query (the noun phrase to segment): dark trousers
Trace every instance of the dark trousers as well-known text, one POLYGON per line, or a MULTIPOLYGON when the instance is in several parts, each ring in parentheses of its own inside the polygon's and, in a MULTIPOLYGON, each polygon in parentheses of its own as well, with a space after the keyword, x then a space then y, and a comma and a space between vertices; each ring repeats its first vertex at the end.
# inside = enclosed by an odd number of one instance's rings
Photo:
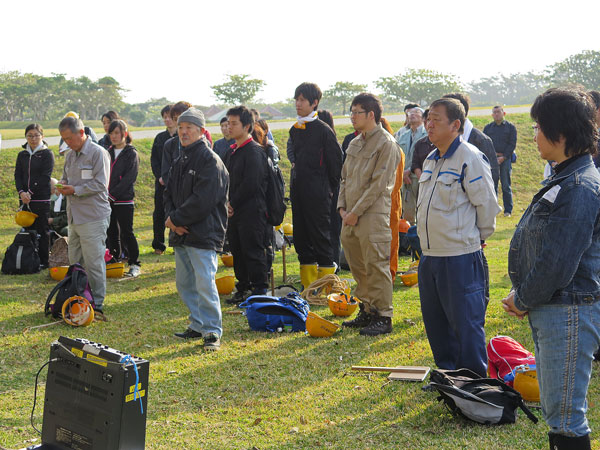
POLYGON ((154 204, 153 219, 153 234, 152 249, 164 251, 166 250, 165 241, 165 220, 166 220, 164 208, 163 194, 165 188, 156 179, 155 184, 154 204))
POLYGON ((342 226, 342 220, 337 210, 337 201, 339 193, 339 188, 333 195, 331 203, 331 235, 332 257, 333 261, 337 264, 338 268, 340 265, 340 255, 341 243, 340 239, 342 226))
MULTIPOLYGON (((40 259, 40 264, 47 266, 49 257, 49 226, 48 222, 50 203, 48 202, 29 202, 29 209, 34 213, 38 215, 34 222, 31 226, 26 228, 28 230, 35 230, 39 236, 39 245, 38 252, 40 259)), ((28 210, 26 206, 24 210, 28 210)))
POLYGON ((486 306, 484 293, 485 280, 481 250, 473 253, 459 256, 439 257, 423 256, 420 262, 418 271, 421 308, 427 335, 436 365, 443 369, 451 369, 468 368, 485 378, 487 369, 487 357, 484 327, 486 306))
POLYGON ((483 250, 482 248, 481 252, 484 271, 484 292, 486 308, 489 303, 490 297, 490 288, 489 271, 489 267, 487 259, 483 250))
POLYGON ((301 189, 294 189, 291 194, 294 244, 300 264, 317 264, 323 266, 331 266, 333 262, 333 252, 331 238, 331 205, 332 199, 321 192, 318 196, 303 192, 296 192, 301 189))
POLYGON ((505 213, 512 213, 513 205, 512 193, 511 184, 511 180, 512 164, 510 158, 503 162, 500 166, 500 181, 502 186, 502 190, 504 210, 505 213))
POLYGON ((139 258, 139 249, 137 241, 133 231, 133 226, 134 204, 129 204, 119 205, 111 204, 112 209, 109 227, 107 233, 107 246, 110 252, 116 257, 119 258, 125 246, 128 253, 128 265, 140 265, 139 258))
POLYGON ((268 286, 267 279, 267 258, 265 246, 266 215, 254 211, 249 211, 230 218, 227 230, 227 235, 231 252, 233 256, 235 277, 238 281, 236 285, 238 291, 242 292, 247 290, 251 290, 256 293, 265 293, 268 286))
POLYGON ((266 270, 269 280, 270 278, 270 273, 275 256, 275 238, 274 229, 272 225, 267 224, 265 231, 265 239, 266 261, 266 270))

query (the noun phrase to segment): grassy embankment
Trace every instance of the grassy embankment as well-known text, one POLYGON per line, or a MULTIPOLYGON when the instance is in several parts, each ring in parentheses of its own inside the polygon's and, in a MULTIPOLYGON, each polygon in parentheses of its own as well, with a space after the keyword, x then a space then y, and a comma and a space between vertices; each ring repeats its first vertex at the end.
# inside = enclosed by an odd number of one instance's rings
MULTIPOLYGON (((60 335, 85 337, 151 360, 146 448, 151 449, 381 449, 537 449, 546 447, 546 424, 534 425, 521 414, 515 425, 496 427, 480 426, 452 416, 436 399, 436 394, 421 392, 421 383, 395 382, 387 385, 384 375, 360 376, 349 371, 351 365, 434 365, 422 322, 417 288, 404 288, 397 279, 394 291, 394 333, 376 338, 361 337, 355 331, 343 330, 330 339, 314 339, 302 334, 268 334, 250 332, 244 316, 225 314, 222 351, 214 354, 203 354, 200 342, 180 342, 172 334, 187 327, 187 310, 176 294, 173 250, 160 257, 150 254, 153 181, 149 166, 150 140, 135 141, 141 157, 141 170, 137 187, 138 198, 135 227, 141 247, 143 276, 133 281, 109 280, 106 312, 110 321, 78 329, 61 324, 25 333, 25 328, 50 322, 42 315, 43 303, 54 282, 44 273, 27 276, 0 275, 0 445, 13 448, 26 446, 38 437, 29 424, 35 372, 48 358, 49 344, 60 335)), ((487 336, 511 335, 530 349, 534 348, 527 322, 505 316, 499 302, 509 289, 506 258, 510 237, 523 210, 537 190, 543 167, 532 140, 531 122, 526 115, 512 115, 519 131, 518 151, 519 161, 514 167, 515 214, 511 219, 498 216, 497 231, 488 241, 487 253, 491 271, 491 296, 486 325, 487 336)), ((6 249, 17 230, 12 217, 17 204, 12 174, 17 150, 0 152, 0 249, 6 249)), ((589 397, 591 426, 597 430, 600 425, 600 412, 595 408, 600 384, 594 372, 589 397)), ((45 374, 41 376, 35 422, 41 426, 45 374)), ((290 250, 287 260, 289 275, 299 273, 295 254, 290 250)), ((285 149, 286 131, 274 132, 280 149, 285 149)), ((279 253, 274 267, 277 281, 281 281, 282 261, 279 253)), ((317 307, 314 311, 335 321, 327 308, 317 307)), ((282 154, 282 168, 289 173, 289 162, 282 154)), ((488 120, 474 117, 475 124, 481 128, 488 120)), ((351 128, 338 128, 340 141, 351 128)), ((232 269, 219 266, 219 274, 232 274, 232 269)), ((408 267, 409 258, 401 258, 400 268, 408 267)), ((60 174, 61 159, 57 158, 56 176, 60 174)))

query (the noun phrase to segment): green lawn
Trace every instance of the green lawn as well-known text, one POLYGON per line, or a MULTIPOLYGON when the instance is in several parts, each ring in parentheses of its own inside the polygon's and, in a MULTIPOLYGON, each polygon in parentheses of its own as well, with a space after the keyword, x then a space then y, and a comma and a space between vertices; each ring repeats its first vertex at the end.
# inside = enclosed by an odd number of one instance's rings
MULTIPOLYGON (((452 416, 433 394, 421 391, 422 383, 395 382, 387 385, 385 375, 362 376, 349 371, 351 365, 434 365, 420 314, 418 288, 405 288, 397 280, 394 293, 394 333, 376 338, 361 337, 356 331, 343 330, 329 339, 315 339, 299 333, 270 334, 251 332, 243 315, 224 314, 224 334, 221 352, 204 354, 200 342, 183 342, 173 337, 173 332, 186 329, 188 312, 176 294, 173 250, 160 257, 151 254, 152 225, 151 220, 153 182, 149 165, 150 140, 134 141, 141 155, 141 172, 137 184, 138 200, 135 227, 141 247, 142 277, 122 282, 109 279, 105 311, 110 321, 76 329, 63 324, 27 332, 25 328, 50 322, 42 314, 45 297, 55 283, 44 273, 27 276, 0 275, 0 447, 22 448, 40 438, 29 424, 35 372, 48 358, 50 343, 60 335, 86 338, 151 360, 146 441, 148 449, 413 449, 547 449, 546 427, 543 420, 535 426, 521 413, 515 426, 480 426, 452 416)), ((487 254, 491 272, 491 296, 486 327, 487 338, 497 334, 510 335, 530 349, 534 349, 527 322, 507 317, 499 304, 510 288, 506 256, 512 232, 542 177, 543 164, 532 141, 531 121, 526 114, 509 117, 519 127, 518 162, 513 169, 513 185, 516 199, 513 218, 498 216, 497 231, 488 241, 487 254)), ((12 215, 18 204, 12 175, 17 150, 0 152, 0 249, 7 248, 17 230, 12 215)), ((598 430, 600 414, 595 407, 600 384, 594 372, 589 397, 591 427, 598 430)), ((41 377, 35 421, 41 427, 45 373, 41 377)), ((287 257, 288 272, 297 278, 298 265, 292 250, 287 257)), ((285 149, 286 132, 277 130, 274 134, 280 149, 285 149)), ((339 323, 343 320, 332 317, 326 307, 312 308, 318 313, 339 323)), ((280 254, 274 267, 278 283, 281 279, 282 267, 280 254)), ((480 129, 489 119, 476 117, 472 120, 480 129)), ((350 130, 348 126, 337 129, 340 141, 350 130)), ((219 274, 233 274, 232 269, 219 266, 219 274)), ((283 154, 283 170, 289 173, 289 163, 283 154)), ((400 268, 408 267, 409 258, 401 258, 400 268)), ((235 309, 224 305, 224 313, 235 309)))

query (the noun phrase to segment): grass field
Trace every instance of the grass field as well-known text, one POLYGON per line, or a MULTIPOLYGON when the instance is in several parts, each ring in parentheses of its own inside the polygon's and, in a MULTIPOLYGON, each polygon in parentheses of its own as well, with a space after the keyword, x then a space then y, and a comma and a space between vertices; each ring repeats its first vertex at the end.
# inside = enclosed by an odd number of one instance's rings
MULTIPOLYGON (((422 383, 394 382, 387 385, 385 375, 361 376, 350 372, 350 365, 434 365, 420 313, 418 288, 405 288, 397 279, 394 290, 394 333, 376 338, 361 337, 356 331, 343 330, 329 339, 314 339, 300 333, 264 334, 250 331, 244 316, 223 314, 224 334, 220 353, 204 354, 200 342, 182 342, 172 336, 187 326, 187 310, 176 294, 173 250, 160 257, 151 254, 152 226, 151 220, 153 181, 149 165, 151 141, 134 141, 140 153, 141 169, 137 187, 138 201, 134 224, 141 247, 142 277, 126 281, 109 280, 105 311, 110 321, 76 329, 63 324, 26 332, 26 328, 50 322, 42 314, 45 297, 55 283, 44 273, 26 276, 0 276, 0 447, 21 448, 40 440, 29 424, 36 370, 48 359, 49 344, 60 335, 86 338, 151 360, 146 441, 147 449, 501 449, 547 449, 547 428, 542 419, 536 426, 520 414, 516 425, 482 426, 452 416, 433 394, 421 391, 422 383)), ((527 115, 513 115, 508 118, 518 126, 518 161, 513 170, 515 205, 513 218, 498 217, 496 233, 488 240, 487 254, 491 273, 491 301, 488 309, 486 332, 488 338, 498 334, 512 336, 530 349, 534 349, 527 322, 505 316, 499 302, 510 291, 506 257, 512 232, 542 178, 543 164, 532 141, 531 122, 527 115)), ((12 217, 18 203, 12 176, 17 149, 0 152, 0 249, 7 248, 17 230, 12 217)), ((600 427, 600 413, 596 407, 600 384, 594 371, 589 394, 589 419, 593 429, 600 427)), ((41 427, 45 372, 40 379, 35 423, 41 427)), ((287 257, 288 274, 298 275, 296 256, 291 250, 287 257)), ((285 149, 286 132, 277 130, 274 134, 280 149, 285 149)), ((274 266, 277 282, 281 281, 282 262, 279 254, 274 266)), ((332 317, 327 308, 315 307, 316 312, 339 323, 343 320, 332 317)), ((341 126, 337 131, 340 141, 351 129, 341 126)), ((475 125, 482 129, 488 118, 473 118, 475 125)), ((282 153, 282 169, 288 174, 290 164, 282 153)), ((219 266, 219 274, 232 274, 232 269, 219 266)), ((406 268, 410 261, 405 257, 400 260, 400 268, 406 268)), ((56 176, 60 176, 61 159, 57 158, 56 176)), ((600 442, 595 438, 593 448, 600 448, 600 442)), ((224 312, 235 309, 224 304, 224 312)))

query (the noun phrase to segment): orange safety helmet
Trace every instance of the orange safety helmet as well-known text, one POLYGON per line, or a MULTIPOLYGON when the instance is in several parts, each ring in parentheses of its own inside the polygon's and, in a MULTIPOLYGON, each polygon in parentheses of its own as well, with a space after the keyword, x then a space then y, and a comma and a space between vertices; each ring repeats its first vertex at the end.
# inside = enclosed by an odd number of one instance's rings
POLYGON ((408 221, 404 219, 400 219, 399 222, 399 227, 398 229, 400 233, 402 233, 406 234, 408 231, 411 225, 408 221))
POLYGON ((345 293, 334 293, 327 296, 328 301, 328 305, 331 311, 334 315, 343 317, 352 315, 358 306, 358 302, 355 297, 349 295, 345 293))
POLYGON ((221 257, 222 263, 223 261, 224 266, 229 267, 233 267, 233 255, 229 254, 222 254, 221 257))
POLYGON ((74 326, 88 326, 94 319, 94 311, 89 301, 85 297, 77 296, 72 296, 63 303, 62 310, 62 316, 64 321, 68 324, 74 326))

